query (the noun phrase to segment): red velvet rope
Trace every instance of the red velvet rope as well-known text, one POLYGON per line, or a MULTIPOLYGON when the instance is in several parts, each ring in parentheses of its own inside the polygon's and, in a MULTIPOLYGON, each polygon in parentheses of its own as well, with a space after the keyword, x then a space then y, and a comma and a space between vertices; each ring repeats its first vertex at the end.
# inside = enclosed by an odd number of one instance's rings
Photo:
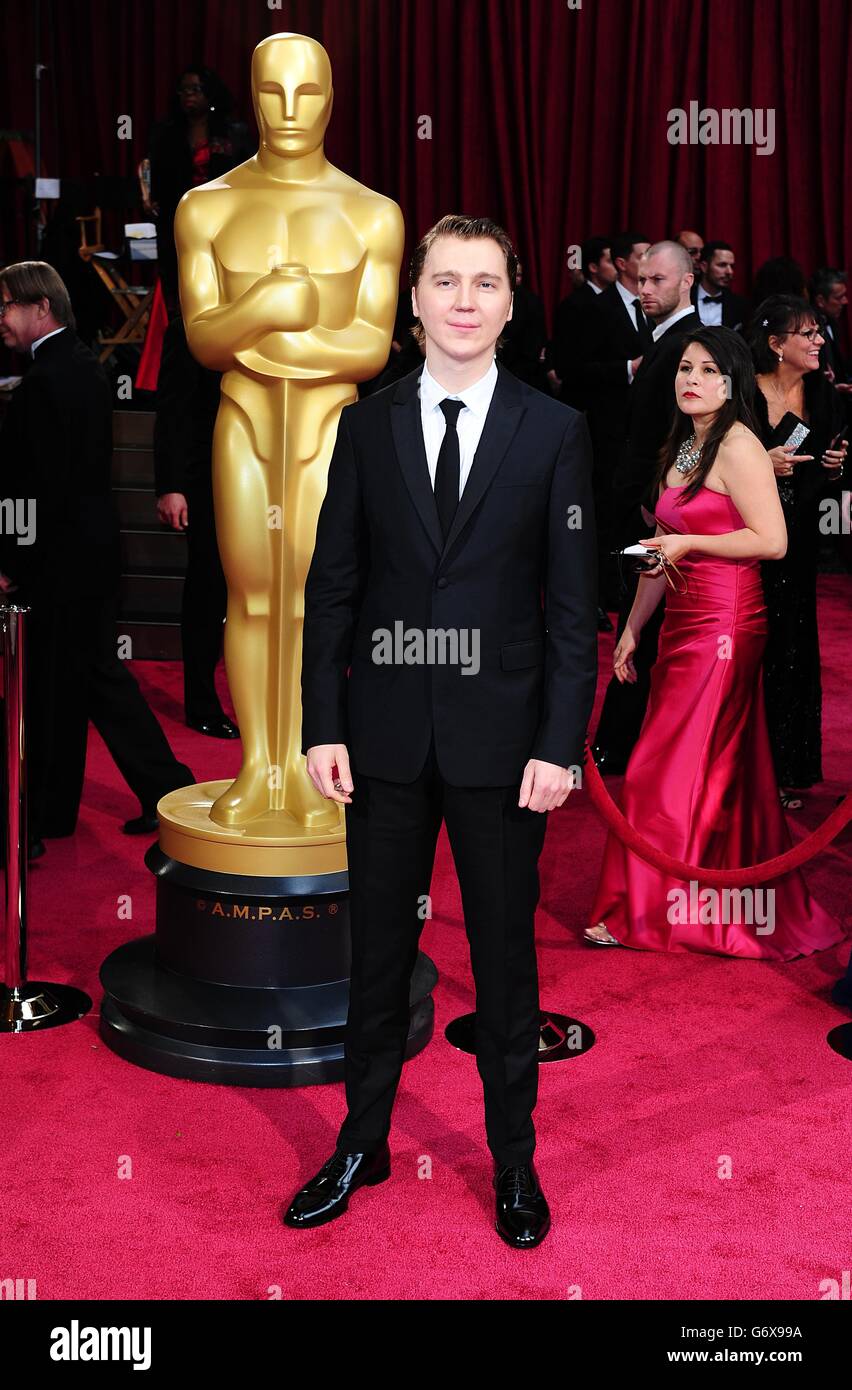
POLYGON ((754 886, 792 871, 808 861, 828 845, 852 819, 852 792, 848 793, 822 824, 798 843, 782 854, 753 866, 723 869, 689 865, 651 844, 628 821, 609 795, 593 758, 587 740, 584 755, 586 785, 593 804, 608 826, 626 847, 647 863, 679 879, 699 881, 714 886, 754 886))

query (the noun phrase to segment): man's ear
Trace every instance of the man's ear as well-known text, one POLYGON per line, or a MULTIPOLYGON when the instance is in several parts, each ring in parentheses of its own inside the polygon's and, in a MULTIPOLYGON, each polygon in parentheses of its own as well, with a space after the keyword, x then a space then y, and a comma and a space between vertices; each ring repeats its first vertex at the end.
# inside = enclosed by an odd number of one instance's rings
POLYGON ((512 319, 513 311, 514 299, 514 295, 513 293, 510 299, 510 304, 509 311, 507 317, 507 322, 512 319))
POLYGON ((413 313, 416 318, 420 317, 416 299, 416 287, 411 287, 411 304, 413 313))

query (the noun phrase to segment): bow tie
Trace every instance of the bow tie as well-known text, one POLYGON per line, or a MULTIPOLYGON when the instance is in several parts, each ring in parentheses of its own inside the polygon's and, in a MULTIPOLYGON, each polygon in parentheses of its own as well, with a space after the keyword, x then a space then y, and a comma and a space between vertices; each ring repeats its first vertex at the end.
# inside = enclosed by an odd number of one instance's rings
POLYGON ((723 297, 722 293, 715 296, 710 295, 706 293, 702 295, 702 302, 722 303, 723 297))

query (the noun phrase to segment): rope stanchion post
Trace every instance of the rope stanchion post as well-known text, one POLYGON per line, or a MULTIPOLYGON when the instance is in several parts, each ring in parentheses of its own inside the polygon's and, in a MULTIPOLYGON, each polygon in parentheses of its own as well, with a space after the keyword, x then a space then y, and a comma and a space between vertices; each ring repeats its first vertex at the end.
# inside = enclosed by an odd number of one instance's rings
POLYGON ((6 756, 5 896, 5 981, 0 987, 0 1032, 29 1032, 77 1020, 90 1010, 93 1002, 84 992, 68 986, 27 981, 27 879, 28 857, 25 705, 28 607, 12 604, 0 605, 0 632, 4 693, 4 732, 6 756))

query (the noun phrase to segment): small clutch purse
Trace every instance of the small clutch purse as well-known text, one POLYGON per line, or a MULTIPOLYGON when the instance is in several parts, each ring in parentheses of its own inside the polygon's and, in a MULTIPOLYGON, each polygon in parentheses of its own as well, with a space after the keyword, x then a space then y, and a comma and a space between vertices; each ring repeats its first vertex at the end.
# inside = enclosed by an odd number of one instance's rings
POLYGON ((688 582, 675 562, 668 558, 662 550, 649 549, 639 543, 619 551, 612 552, 618 559, 620 574, 626 572, 642 575, 646 574, 660 566, 667 585, 680 595, 688 591, 688 582))

